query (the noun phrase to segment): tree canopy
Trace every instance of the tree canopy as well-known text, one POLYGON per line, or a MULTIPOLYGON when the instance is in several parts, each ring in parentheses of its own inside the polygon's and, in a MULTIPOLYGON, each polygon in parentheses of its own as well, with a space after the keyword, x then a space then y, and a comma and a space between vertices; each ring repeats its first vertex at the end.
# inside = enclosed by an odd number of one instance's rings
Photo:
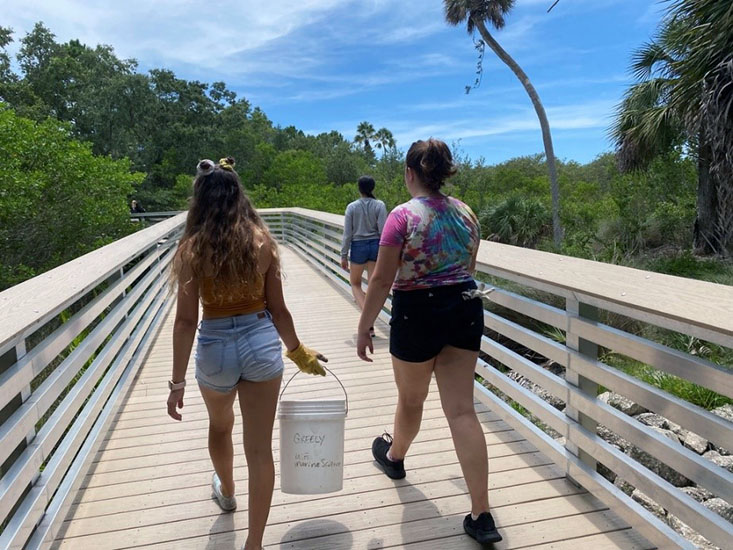
MULTIPOLYGON (((410 198, 403 181, 404 156, 390 131, 363 120, 355 130, 354 142, 334 130, 312 136, 293 126, 277 127, 262 110, 220 82, 206 83, 181 79, 169 70, 157 69, 142 74, 134 60, 119 60, 110 46, 88 46, 74 40, 59 44, 49 29, 39 24, 21 40, 17 65, 12 64, 6 49, 13 38, 12 31, 0 27, 0 153, 6 161, 0 168, 0 289, 45 270, 136 229, 128 220, 129 199, 137 199, 148 211, 186 208, 196 163, 202 158, 235 157, 244 186, 257 207, 298 206, 342 214, 347 204, 359 196, 356 181, 360 175, 371 174, 377 182, 375 194, 391 208, 410 198)), ((588 164, 557 161, 558 188, 565 200, 558 214, 566 232, 561 252, 606 261, 626 261, 634 255, 660 249, 681 250, 692 244, 698 166, 685 147, 657 151, 637 172, 621 173, 612 154, 604 154, 588 164)), ((459 142, 451 145, 459 170, 444 191, 465 201, 480 215, 483 237, 514 244, 557 250, 552 243, 552 197, 545 155, 522 156, 493 166, 464 156, 459 142)))

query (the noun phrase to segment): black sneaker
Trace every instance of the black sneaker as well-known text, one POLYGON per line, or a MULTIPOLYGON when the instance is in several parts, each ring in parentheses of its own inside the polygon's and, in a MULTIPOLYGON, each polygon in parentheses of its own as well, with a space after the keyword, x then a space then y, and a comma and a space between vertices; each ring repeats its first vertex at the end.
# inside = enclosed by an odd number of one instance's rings
POLYGON ((466 533, 480 543, 485 544, 498 542, 502 540, 502 536, 497 531, 493 517, 489 512, 484 512, 479 515, 477 519, 473 520, 470 513, 464 518, 463 526, 466 533))
POLYGON ((404 460, 393 461, 387 458, 387 454, 392 444, 392 438, 389 434, 385 433, 381 437, 377 437, 373 442, 372 447, 372 453, 374 458, 383 468, 386 475, 392 479, 403 479, 406 475, 404 467, 404 460))

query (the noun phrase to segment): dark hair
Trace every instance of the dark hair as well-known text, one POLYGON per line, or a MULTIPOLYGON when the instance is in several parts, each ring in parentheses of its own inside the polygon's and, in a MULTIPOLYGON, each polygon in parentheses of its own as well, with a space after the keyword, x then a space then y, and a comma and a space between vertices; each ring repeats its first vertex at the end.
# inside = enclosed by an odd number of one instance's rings
POLYGON ((375 181, 373 177, 365 175, 360 177, 357 182, 360 193, 361 193, 371 198, 375 198, 373 191, 375 187, 375 181))
POLYGON ((427 141, 419 140, 413 143, 408 151, 405 162, 408 167, 415 171, 421 182, 431 190, 438 191, 449 177, 455 174, 456 170, 450 150, 444 142, 437 139, 431 138, 427 141))
POLYGON ((172 278, 180 283, 184 263, 189 265, 195 278, 210 276, 216 277, 215 294, 224 296, 232 286, 251 280, 257 275, 259 248, 255 236, 258 231, 271 246, 275 265, 279 270, 279 263, 275 241, 245 193, 238 175, 234 170, 234 159, 228 156, 226 165, 203 162, 199 164, 198 172, 193 185, 193 194, 187 217, 186 226, 173 262, 172 278))

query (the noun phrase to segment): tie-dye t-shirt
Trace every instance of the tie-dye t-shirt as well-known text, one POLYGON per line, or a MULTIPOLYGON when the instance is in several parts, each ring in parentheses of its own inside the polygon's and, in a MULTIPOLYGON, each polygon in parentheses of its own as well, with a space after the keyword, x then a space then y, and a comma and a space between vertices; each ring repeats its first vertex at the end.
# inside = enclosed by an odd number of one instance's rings
POLYGON ((471 280, 470 266, 473 253, 480 243, 480 232, 478 220, 469 206, 454 198, 441 195, 432 197, 417 197, 394 208, 387 218, 380 240, 380 246, 394 246, 402 248, 401 263, 392 289, 397 290, 411 290, 463 283, 471 280))

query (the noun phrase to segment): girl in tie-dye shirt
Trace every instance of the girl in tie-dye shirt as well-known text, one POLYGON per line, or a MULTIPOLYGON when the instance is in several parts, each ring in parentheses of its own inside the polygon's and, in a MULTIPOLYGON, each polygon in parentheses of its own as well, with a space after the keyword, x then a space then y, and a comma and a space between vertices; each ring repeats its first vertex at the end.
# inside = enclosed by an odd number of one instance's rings
POLYGON ((396 207, 388 216, 380 241, 380 246, 402 247, 401 261, 392 290, 414 290, 469 282, 473 280, 471 273, 473 256, 479 245, 480 233, 478 221, 472 210, 458 199, 438 194, 434 196, 418 197, 396 207))
POLYGON ((392 289, 390 332, 390 350, 398 393, 393 435, 385 434, 373 440, 372 455, 387 476, 397 480, 405 477, 405 457, 420 428, 423 406, 434 374, 471 500, 471 511, 462 522, 467 534, 483 544, 502 540, 488 508, 488 458, 483 430, 475 413, 473 398, 475 368, 484 328, 483 307, 472 276, 480 241, 479 225, 475 215, 465 203, 440 193, 444 181, 456 172, 450 151, 443 141, 431 139, 413 143, 407 154, 405 164, 405 184, 413 199, 393 209, 388 217, 382 233, 376 266, 370 281, 357 333, 357 354, 362 360, 371 361, 366 352, 367 348, 374 353, 369 331, 392 289))

